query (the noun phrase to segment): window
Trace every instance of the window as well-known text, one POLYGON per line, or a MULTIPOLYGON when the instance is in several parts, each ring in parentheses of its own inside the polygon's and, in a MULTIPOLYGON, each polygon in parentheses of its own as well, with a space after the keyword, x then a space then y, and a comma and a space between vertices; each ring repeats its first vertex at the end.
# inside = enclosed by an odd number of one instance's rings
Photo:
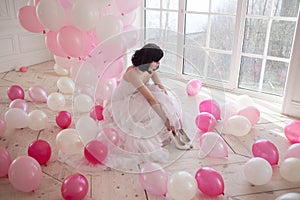
POLYGON ((290 60, 291 50, 293 43, 296 23, 299 18, 298 13, 300 0, 220 0, 145 0, 144 15, 144 25, 146 29, 145 40, 148 41, 159 42, 166 52, 166 57, 164 58, 167 68, 161 68, 170 73, 178 73, 190 76, 196 76, 216 83, 219 82, 225 83, 225 87, 232 89, 241 89, 281 96, 283 95, 287 72, 290 60))

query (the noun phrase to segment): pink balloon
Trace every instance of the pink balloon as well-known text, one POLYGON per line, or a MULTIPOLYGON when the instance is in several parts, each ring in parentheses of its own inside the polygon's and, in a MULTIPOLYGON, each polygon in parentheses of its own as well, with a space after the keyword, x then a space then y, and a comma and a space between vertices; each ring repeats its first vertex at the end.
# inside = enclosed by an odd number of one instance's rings
POLYGON ((29 96, 34 102, 39 103, 46 103, 47 101, 48 95, 45 89, 41 86, 33 86, 28 89, 28 94, 29 96))
POLYGON ((207 112, 202 112, 197 116, 195 121, 197 126, 201 131, 205 132, 212 131, 215 127, 217 124, 217 122, 214 116, 211 114, 207 112))
POLYGON ((121 74, 124 68, 124 62, 123 58, 119 58, 121 59, 118 59, 113 62, 107 66, 106 65, 105 69, 102 69, 100 73, 99 71, 99 75, 102 76, 103 79, 107 79, 114 78, 121 74))
POLYGON ((1 147, 0 148, 0 177, 4 177, 8 175, 8 173, 9 167, 12 161, 11 157, 9 153, 5 148, 1 147))
POLYGON ((222 177, 221 174, 214 169, 209 167, 202 167, 204 168, 200 168, 196 173, 195 178, 197 182, 198 187, 201 192, 209 196, 214 197, 218 196, 219 195, 224 194, 224 182, 222 177))
POLYGON ((61 193, 64 199, 67 200, 80 200, 84 199, 87 194, 89 185, 88 182, 88 181, 84 175, 80 174, 73 174, 64 179, 64 180, 61 187, 61 193))
POLYGON ((85 158, 91 163, 95 165, 96 164, 100 164, 104 161, 107 156, 108 152, 107 146, 102 142, 98 140, 92 140, 85 146, 84 151, 85 158))
POLYGON ((95 105, 91 110, 90 113, 90 117, 97 121, 100 121, 104 119, 102 114, 103 110, 103 106, 99 105, 95 105))
POLYGON ((28 113, 29 106, 28 106, 27 102, 23 99, 16 99, 14 100, 10 103, 9 108, 18 108, 23 110, 28 113))
POLYGON ((4 136, 7 126, 6 127, 6 123, 1 117, 0 120, 0 138, 4 136))
POLYGON ((220 119, 220 114, 221 112, 219 104, 214 100, 212 99, 208 99, 206 100, 202 100, 204 101, 200 102, 199 107, 199 111, 202 112, 207 112, 212 114, 213 116, 214 114, 215 119, 218 120, 220 119))
POLYGON ((223 139, 220 135, 214 132, 208 132, 201 135, 200 140, 200 150, 201 150, 199 155, 202 157, 208 156, 210 157, 219 158, 223 158, 228 157, 228 150, 227 145, 223 139))
POLYGON ((42 165, 46 164, 49 160, 51 156, 51 148, 50 144, 46 141, 42 140, 37 140, 33 142, 32 142, 29 147, 28 150, 28 155, 36 159, 40 165, 42 165))
POLYGON ((288 148, 286 152, 285 151, 284 159, 291 158, 299 158, 300 160, 300 143, 297 143, 293 144, 288 148))
POLYGON ((25 94, 23 89, 21 89, 23 88, 17 85, 13 85, 9 87, 7 91, 7 94, 10 100, 19 99, 24 99, 25 94))
POLYGON ((196 79, 194 79, 190 80, 187 84, 186 89, 186 93, 187 91, 188 96, 193 96, 197 95, 200 91, 202 87, 202 84, 200 80, 196 79))
POLYGON ((36 7, 34 6, 25 6, 21 8, 20 7, 18 14, 18 18, 20 23, 22 27, 31 32, 38 33, 43 31, 44 29, 43 25, 40 22, 37 17, 36 12, 36 7))
POLYGON ((128 1, 120 0, 116 0, 116 4, 121 13, 126 14, 124 13, 128 13, 134 10, 139 7, 142 1, 143 0, 132 0, 128 1))
POLYGON ((300 121, 296 120, 293 120, 287 124, 284 129, 285 136, 286 136, 288 140, 292 143, 300 143, 300 121))
POLYGON ((271 142, 267 140, 263 139, 259 140, 257 140, 252 146, 252 152, 254 157, 259 157, 263 158, 269 162, 272 166, 278 164, 279 157, 279 153, 277 147, 271 142))
POLYGON ((50 30, 51 31, 47 32, 45 39, 45 42, 46 46, 54 55, 62 57, 67 57, 67 55, 63 50, 58 43, 57 38, 58 32, 50 30))
POLYGON ((111 128, 104 128, 103 131, 105 137, 116 146, 118 145, 120 138, 118 133, 115 129, 111 128))
POLYGON ((31 192, 38 188, 39 185, 42 177, 40 164, 33 158, 28 156, 21 156, 17 158, 11 163, 11 164, 9 168, 8 175, 10 183, 12 184, 14 188, 23 192, 31 192))
POLYGON ((240 115, 241 115, 247 118, 250 122, 253 127, 259 120, 260 118, 260 111, 254 106, 248 106, 244 108, 240 110, 239 110, 237 114, 240 115))
POLYGON ((68 9, 72 7, 72 4, 67 0, 58 0, 59 3, 64 9, 68 9))
POLYGON ((166 195, 167 191, 168 175, 166 171, 159 165, 155 163, 149 162, 147 163, 143 163, 141 166, 140 172, 138 176, 139 176, 139 181, 143 188, 144 189, 148 192, 154 195, 162 196, 166 195))
POLYGON ((72 117, 70 113, 67 111, 61 111, 57 113, 56 118, 56 123, 60 128, 65 129, 69 127, 72 121, 72 117))
POLYGON ((59 31, 57 37, 58 43, 63 50, 66 54, 72 57, 78 57, 82 56, 84 47, 84 36, 82 32, 80 30, 73 26, 63 26, 59 31))

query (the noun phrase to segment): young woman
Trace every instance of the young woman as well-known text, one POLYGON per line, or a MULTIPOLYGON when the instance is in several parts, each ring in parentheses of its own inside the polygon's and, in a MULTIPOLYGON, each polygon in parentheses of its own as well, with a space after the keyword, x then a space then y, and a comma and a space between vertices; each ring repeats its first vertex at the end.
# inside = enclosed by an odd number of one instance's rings
POLYGON ((104 124, 116 129, 120 135, 121 141, 121 148, 134 152, 146 153, 154 151, 163 146, 172 138, 177 149, 191 149, 190 140, 182 129, 181 121, 182 115, 179 102, 177 102, 174 96, 169 95, 160 80, 156 71, 159 67, 160 61, 164 54, 160 47, 150 42, 134 53, 131 59, 133 65, 128 67, 117 87, 114 91, 110 102, 105 106, 104 113, 104 124))

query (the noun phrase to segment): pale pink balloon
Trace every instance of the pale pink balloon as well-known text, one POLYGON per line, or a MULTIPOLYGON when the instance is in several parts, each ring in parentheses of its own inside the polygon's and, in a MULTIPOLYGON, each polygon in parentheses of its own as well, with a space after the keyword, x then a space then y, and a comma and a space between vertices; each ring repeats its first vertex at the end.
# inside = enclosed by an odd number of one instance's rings
POLYGON ((104 135, 110 142, 116 146, 118 145, 120 138, 118 133, 115 129, 111 128, 104 128, 103 131, 104 135))
POLYGON ((293 144, 290 146, 289 147, 286 151, 284 157, 284 159, 291 158, 299 158, 300 160, 300 143, 296 143, 294 144, 293 144))
POLYGON ((116 80, 114 79, 109 79, 107 80, 101 80, 99 81, 96 89, 96 93, 95 96, 98 101, 100 99, 105 100, 109 100, 111 97, 113 91, 116 87, 116 80))
POLYGON ((0 116, 0 138, 3 137, 3 136, 5 133, 7 126, 6 127, 6 123, 0 116))
POLYGON ((10 100, 19 99, 24 99, 25 94, 23 88, 18 85, 14 85, 10 86, 7 90, 7 94, 10 100))
POLYGON ((58 32, 50 30, 51 31, 47 32, 45 39, 45 42, 46 46, 54 55, 62 57, 67 57, 67 55, 64 51, 60 46, 58 43, 57 38, 57 36, 58 32))
POLYGON ((215 127, 217 124, 217 122, 214 116, 211 114, 207 112, 202 112, 197 116, 195 121, 197 126, 201 131, 205 132, 212 131, 215 127))
POLYGON ((293 120, 287 124, 284 129, 285 136, 286 136, 288 140, 292 143, 300 143, 300 121, 296 120, 293 120))
POLYGON ((193 96, 197 95, 200 91, 202 87, 202 84, 200 80, 196 79, 194 79, 190 80, 187 84, 186 89, 186 93, 187 91, 188 96, 193 96))
POLYGON ((128 13, 138 8, 141 4, 142 0, 132 0, 128 1, 120 0, 116 0, 116 4, 119 9, 121 13, 126 14, 124 13, 128 13))
POLYGON ((64 9, 68 9, 72 7, 72 3, 69 2, 69 0, 58 0, 58 2, 64 9))
POLYGON ((200 152, 199 156, 203 158, 207 156, 217 158, 223 158, 228 157, 228 149, 226 144, 222 137, 218 134, 214 132, 208 132, 201 135, 200 140, 200 152))
POLYGON ((167 191, 168 175, 167 173, 159 164, 151 162, 147 162, 149 163, 144 163, 140 165, 139 181, 143 188, 144 189, 148 192, 154 195, 162 196, 166 195, 167 191))
POLYGON ((31 32, 38 33, 43 31, 44 29, 43 25, 40 22, 37 17, 36 12, 36 7, 34 6, 25 6, 21 8, 20 8, 18 12, 18 18, 20 23, 22 27, 31 32))
POLYGON ((11 164, 9 168, 8 173, 9 180, 13 187, 18 190, 24 192, 31 192, 37 189, 40 184, 41 180, 42 177, 40 164, 33 158, 29 156, 20 156, 15 159, 11 164))
POLYGON ((101 78, 106 79, 115 78, 121 74, 124 68, 124 62, 123 58, 121 58, 114 61, 110 64, 108 66, 106 65, 105 69, 101 69, 98 73, 101 78))
POLYGON ((121 19, 123 23, 124 28, 125 27, 131 25, 132 25, 136 18, 136 12, 129 12, 131 13, 127 13, 123 15, 121 15, 121 19))
POLYGON ((10 103, 9 108, 18 108, 23 110, 28 113, 29 107, 27 102, 23 99, 16 99, 14 100, 10 103))
POLYGON ((8 175, 8 170, 10 165, 12 161, 11 157, 9 153, 5 148, 1 147, 0 148, 0 177, 4 177, 8 175))
POLYGON ((248 106, 246 107, 245 107, 239 110, 237 114, 240 115, 245 116, 250 122, 253 127, 259 120, 260 118, 260 111, 254 106, 248 106))
POLYGON ((201 101, 199 105, 199 111, 202 112, 207 112, 213 114, 217 121, 218 120, 220 119, 220 114, 221 112, 220 107, 217 101, 216 101, 212 99, 207 99, 202 101, 201 101))
POLYGON ((200 168, 196 173, 195 178, 197 182, 198 187, 201 192, 209 196, 214 197, 224 194, 224 181, 221 174, 219 172, 212 168, 208 167, 202 167, 204 168, 200 168))
POLYGON ((273 165, 277 165, 279 160, 279 152, 276 146, 270 141, 263 139, 259 139, 261 140, 257 140, 252 146, 252 152, 254 157, 260 157, 266 160, 273 166, 273 165))
POLYGON ((38 85, 34 86, 33 86, 28 89, 28 92, 29 96, 34 102, 39 103, 46 103, 47 101, 48 95, 46 91, 42 86, 36 86, 38 85))
POLYGON ((82 32, 77 28, 73 26, 63 26, 59 31, 57 37, 58 43, 63 50, 66 54, 72 57, 78 57, 82 56, 84 47, 84 36, 82 32))

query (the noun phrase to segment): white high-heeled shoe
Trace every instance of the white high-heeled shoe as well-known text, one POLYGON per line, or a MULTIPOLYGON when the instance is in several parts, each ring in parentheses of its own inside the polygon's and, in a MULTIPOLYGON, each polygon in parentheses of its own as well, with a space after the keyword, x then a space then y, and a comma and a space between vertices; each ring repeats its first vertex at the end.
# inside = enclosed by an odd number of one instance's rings
POLYGON ((182 150, 188 150, 193 148, 193 147, 190 143, 186 143, 181 140, 179 135, 177 135, 175 131, 171 133, 174 133, 171 136, 172 139, 174 143, 176 148, 182 150))

